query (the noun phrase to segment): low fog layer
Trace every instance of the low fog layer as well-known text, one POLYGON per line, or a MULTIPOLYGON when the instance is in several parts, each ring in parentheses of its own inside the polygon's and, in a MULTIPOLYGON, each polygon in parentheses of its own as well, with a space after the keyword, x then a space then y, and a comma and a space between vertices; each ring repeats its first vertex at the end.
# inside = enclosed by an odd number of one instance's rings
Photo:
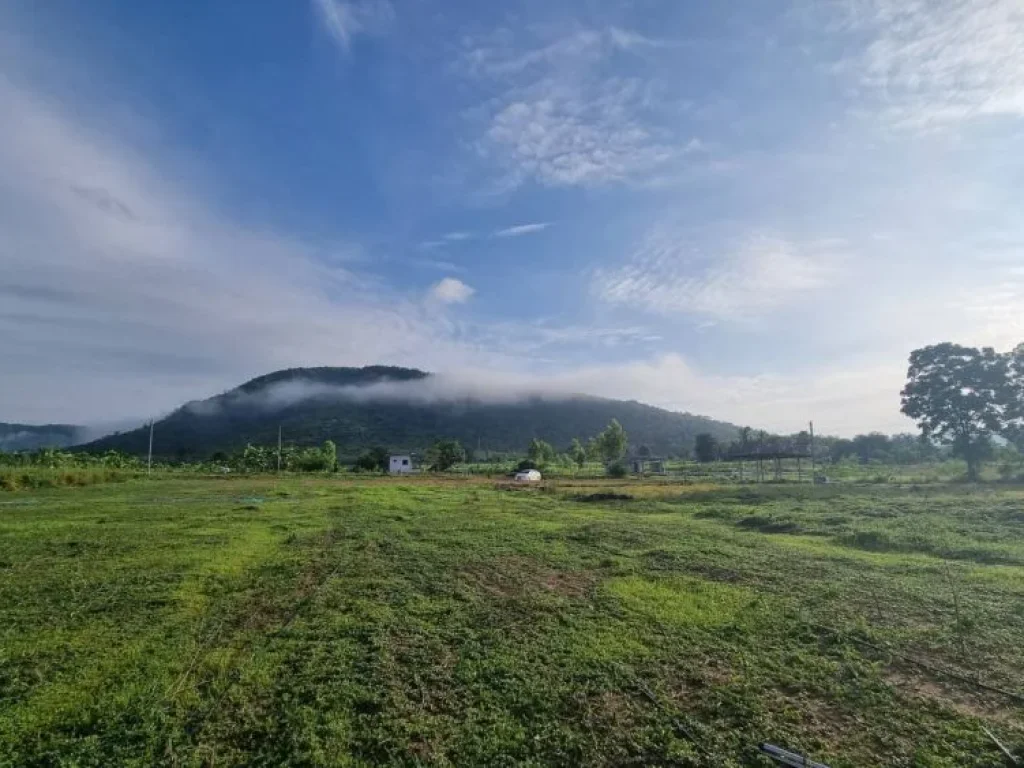
POLYGON ((534 399, 562 400, 582 395, 571 383, 527 377, 515 377, 468 372, 435 374, 416 380, 386 380, 364 385, 336 385, 300 379, 275 383, 254 392, 233 391, 217 398, 189 403, 184 410, 195 415, 212 415, 224 408, 243 406, 278 410, 309 400, 335 400, 358 403, 385 402, 425 405, 452 402, 471 402, 481 404, 508 404, 534 399))

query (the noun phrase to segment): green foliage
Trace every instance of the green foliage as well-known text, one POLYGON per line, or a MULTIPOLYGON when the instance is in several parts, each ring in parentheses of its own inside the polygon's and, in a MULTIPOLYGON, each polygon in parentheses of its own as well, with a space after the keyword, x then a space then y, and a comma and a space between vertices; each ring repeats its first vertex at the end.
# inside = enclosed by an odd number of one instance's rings
POLYGON ((457 439, 443 439, 435 442, 428 452, 427 457, 429 466, 432 471, 447 471, 457 464, 465 460, 465 451, 457 439))
POLYGON ((364 471, 368 471, 387 472, 389 468, 389 459, 390 455, 386 449, 380 446, 375 446, 359 456, 355 463, 355 467, 364 471))
POLYGON ((621 424, 614 417, 609 423, 605 430, 596 437, 596 443, 601 459, 605 462, 612 462, 622 458, 625 454, 628 446, 627 435, 621 424))
POLYGON ((568 453, 568 455, 572 462, 580 469, 582 469, 587 460, 587 451, 578 439, 574 437, 570 446, 568 453))
POLYGON ((100 467, 126 469, 141 467, 145 464, 136 457, 112 450, 100 453, 81 453, 53 448, 41 448, 33 451, 8 452, 0 451, 0 467, 23 467, 58 469, 100 467))
POLYGON ((616 460, 607 465, 606 469, 606 473, 609 477, 616 478, 625 478, 628 474, 628 469, 625 463, 620 460, 616 460))
POLYGON ((556 454, 554 448, 548 443, 535 437, 530 443, 527 454, 528 459, 538 466, 542 466, 554 460, 556 454))
POLYGON ((935 438, 951 445, 953 452, 967 462, 969 480, 977 480, 980 463, 991 450, 991 437, 1003 429, 1003 414, 1008 397, 1009 379, 1008 359, 989 348, 977 349, 949 343, 944 343, 915 350, 911 353, 906 385, 901 393, 901 411, 916 420, 924 435, 935 438))
POLYGON ((338 467, 337 448, 335 443, 331 440, 326 440, 321 448, 328 471, 337 471, 338 467))
POLYGON ((695 437, 694 454, 698 461, 704 463, 710 462, 716 459, 718 451, 718 446, 714 436, 708 433, 701 433, 695 437))
POLYGON ((240 465, 244 472, 268 472, 275 464, 276 458, 271 449, 265 446, 260 446, 247 444, 242 452, 240 465))

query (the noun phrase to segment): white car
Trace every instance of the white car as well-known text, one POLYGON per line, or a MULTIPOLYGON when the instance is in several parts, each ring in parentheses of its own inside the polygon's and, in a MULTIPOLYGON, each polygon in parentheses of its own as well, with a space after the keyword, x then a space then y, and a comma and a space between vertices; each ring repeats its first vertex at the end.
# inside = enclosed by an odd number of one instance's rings
POLYGON ((528 483, 537 482, 541 481, 542 477, 540 472, 534 469, 517 472, 514 477, 515 482, 528 483))

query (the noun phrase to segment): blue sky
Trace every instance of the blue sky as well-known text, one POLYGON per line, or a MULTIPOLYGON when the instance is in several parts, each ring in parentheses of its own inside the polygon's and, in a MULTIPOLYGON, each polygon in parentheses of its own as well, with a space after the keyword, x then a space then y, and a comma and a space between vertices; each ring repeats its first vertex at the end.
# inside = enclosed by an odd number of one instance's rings
POLYGON ((897 403, 907 355, 913 347, 944 340, 1007 347, 1021 341, 1024 300, 1024 12, 1015 0, 845 0, 789 3, 581 2, 300 1, 252 3, 15 2, 0 8, 0 266, 0 420, 95 423, 140 419, 285 366, 386 363, 633 399, 778 430, 797 430, 812 418, 827 433, 909 429, 897 403))

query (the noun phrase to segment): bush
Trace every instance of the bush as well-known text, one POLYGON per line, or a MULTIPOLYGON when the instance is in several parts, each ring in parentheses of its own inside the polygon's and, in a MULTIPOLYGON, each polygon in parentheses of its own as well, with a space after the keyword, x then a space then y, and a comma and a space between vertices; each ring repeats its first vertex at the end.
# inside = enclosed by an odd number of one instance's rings
POLYGON ((628 469, 625 463, 621 461, 616 461, 609 464, 606 469, 607 475, 613 478, 625 478, 628 474, 628 469))

